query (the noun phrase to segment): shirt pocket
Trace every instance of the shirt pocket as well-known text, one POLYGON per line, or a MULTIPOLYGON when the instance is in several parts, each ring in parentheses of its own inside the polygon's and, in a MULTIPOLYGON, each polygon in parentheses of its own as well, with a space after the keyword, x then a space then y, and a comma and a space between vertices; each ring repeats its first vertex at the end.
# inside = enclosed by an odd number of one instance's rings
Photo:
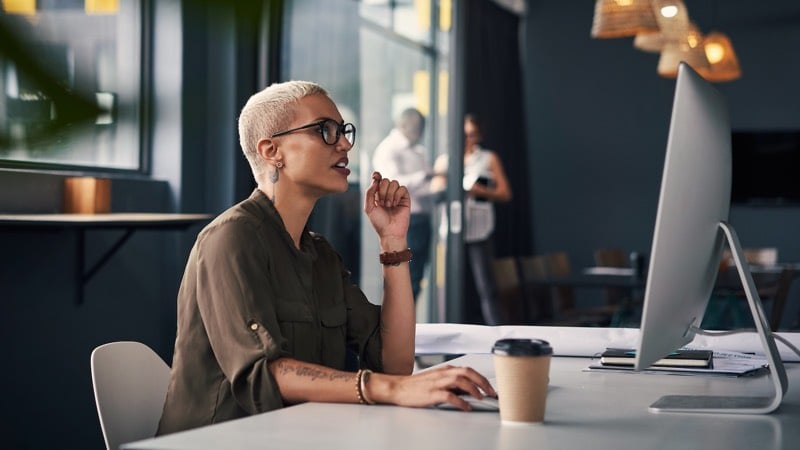
POLYGON ((313 322, 313 317, 309 308, 305 303, 297 302, 279 301, 276 304, 276 310, 279 322, 313 322))
POLYGON ((276 314, 281 333, 288 347, 288 352, 296 358, 302 358, 307 357, 309 348, 313 345, 311 340, 313 334, 313 316, 307 305, 299 302, 278 301, 276 304, 276 314))
POLYGON ((341 370, 345 367, 346 349, 346 334, 347 310, 345 304, 339 304, 319 309, 319 314, 322 334, 321 338, 322 348, 322 363, 327 366, 341 370))

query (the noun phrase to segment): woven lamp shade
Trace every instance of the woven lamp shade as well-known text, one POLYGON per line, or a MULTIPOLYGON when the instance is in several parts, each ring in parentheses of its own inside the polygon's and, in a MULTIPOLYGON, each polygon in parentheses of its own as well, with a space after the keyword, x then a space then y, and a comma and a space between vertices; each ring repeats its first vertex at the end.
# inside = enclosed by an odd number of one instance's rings
POLYGON ((698 72, 702 74, 709 70, 709 64, 705 52, 703 44, 703 36, 699 31, 695 30, 689 32, 685 37, 676 43, 672 42, 667 42, 661 52, 657 70, 659 75, 669 78, 674 78, 677 76, 678 66, 681 61, 685 62, 698 72))
MULTIPOLYGON (((655 33, 643 33, 637 34, 633 42, 635 48, 642 51, 654 53, 658 53, 662 51, 667 42, 667 40, 661 32, 655 33)), ((695 33, 700 34, 700 32, 696 25, 691 21, 689 24, 689 33, 695 33)))
POLYGON ((664 39, 664 43, 658 65, 658 74, 664 77, 671 78, 676 78, 679 62, 684 61, 698 72, 708 69, 708 64, 703 47, 703 37, 699 30, 690 22, 687 9, 682 0, 653 0, 652 4, 656 19, 664 39))
POLYGON ((592 38, 614 38, 635 36, 637 33, 658 31, 658 26, 656 22, 650 0, 596 0, 591 34, 592 38))
POLYGON ((660 32, 652 32, 650 33, 640 33, 635 36, 633 43, 634 47, 639 50, 652 53, 658 53, 664 48, 664 35, 660 32))
POLYGON ((700 72, 702 76, 709 81, 714 82, 723 82, 735 80, 741 77, 741 69, 736 55, 732 45, 729 39, 725 34, 718 32, 711 32, 705 37, 703 46, 709 66, 707 70, 700 72))
POLYGON ((666 41, 680 41, 688 34, 691 28, 691 24, 689 20, 688 10, 682 0, 652 0, 652 6, 656 22, 661 33, 666 41))

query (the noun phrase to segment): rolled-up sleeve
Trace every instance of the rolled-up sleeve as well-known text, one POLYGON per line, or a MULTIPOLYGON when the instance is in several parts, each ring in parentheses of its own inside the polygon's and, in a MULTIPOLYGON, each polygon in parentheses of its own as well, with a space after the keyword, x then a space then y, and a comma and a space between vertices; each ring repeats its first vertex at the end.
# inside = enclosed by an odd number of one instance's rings
POLYGON ((234 219, 222 223, 202 236, 197 248, 197 303, 211 348, 220 368, 229 382, 231 393, 240 407, 250 415, 282 407, 283 403, 277 383, 269 371, 267 363, 288 354, 286 341, 280 332, 275 310, 275 291, 266 273, 270 271, 269 249, 264 248, 266 243, 257 239, 259 231, 254 224, 242 219, 234 219))
POLYGON ((269 363, 284 356, 341 370, 347 368, 347 348, 357 353, 362 367, 381 370, 380 307, 369 302, 359 288, 353 285, 338 253, 322 238, 316 238, 306 230, 302 236, 299 249, 294 245, 273 205, 258 190, 251 197, 223 213, 201 231, 188 259, 178 298, 178 325, 171 379, 158 433, 170 433, 277 409, 284 406, 279 387, 268 367, 269 363))

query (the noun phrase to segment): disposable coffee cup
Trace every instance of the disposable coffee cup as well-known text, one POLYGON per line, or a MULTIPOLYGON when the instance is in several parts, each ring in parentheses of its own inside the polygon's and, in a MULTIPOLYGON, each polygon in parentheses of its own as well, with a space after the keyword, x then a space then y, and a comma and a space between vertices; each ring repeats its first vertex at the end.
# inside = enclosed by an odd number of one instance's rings
POLYGON ((503 339, 496 341, 492 349, 501 420, 505 423, 535 423, 544 421, 547 392, 549 380, 549 370, 553 349, 547 341, 536 339, 503 339))

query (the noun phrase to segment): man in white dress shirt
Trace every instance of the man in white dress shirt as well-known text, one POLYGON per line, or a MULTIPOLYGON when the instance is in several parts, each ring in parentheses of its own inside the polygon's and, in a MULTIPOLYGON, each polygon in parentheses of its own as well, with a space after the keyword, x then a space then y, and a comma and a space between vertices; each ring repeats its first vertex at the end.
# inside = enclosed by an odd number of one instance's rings
POLYGON ((431 235, 431 213, 433 206, 433 200, 431 196, 430 183, 432 174, 426 148, 419 143, 424 131, 425 117, 416 108, 408 108, 401 113, 396 122, 395 126, 376 148, 373 157, 373 169, 380 172, 385 178, 393 179, 406 186, 412 198, 410 222, 407 237, 413 256, 410 266, 412 287, 415 301, 418 295, 426 264, 429 258, 431 235))

